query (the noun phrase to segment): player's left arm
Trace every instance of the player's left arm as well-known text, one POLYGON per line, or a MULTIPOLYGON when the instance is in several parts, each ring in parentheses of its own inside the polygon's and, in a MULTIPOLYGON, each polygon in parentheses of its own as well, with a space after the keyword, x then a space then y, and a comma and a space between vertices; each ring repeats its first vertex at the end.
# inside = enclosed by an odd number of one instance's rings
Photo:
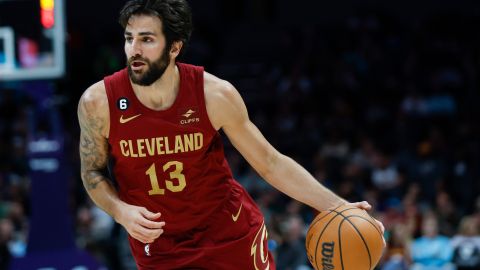
MULTIPOLYGON (((205 82, 207 109, 212 124, 217 130, 222 128, 234 146, 257 172, 269 183, 277 189, 291 197, 321 211, 348 203, 321 184, 305 169, 292 159, 282 154, 273 147, 265 138, 255 125, 250 121, 245 104, 237 90, 229 83, 219 79, 209 74, 205 74, 205 82)), ((352 204, 358 207, 369 210, 371 206, 366 202, 360 202, 352 204)))
MULTIPOLYGON (((250 121, 245 103, 234 86, 205 72, 205 94, 208 114, 213 127, 217 129, 222 128, 234 146, 257 172, 269 183, 274 187, 287 195, 320 211, 333 208, 344 204, 348 204, 366 210, 371 210, 371 205, 366 201, 350 203, 338 196, 320 183, 305 169, 292 159, 282 154, 273 147, 265 138, 255 125, 250 121)), ((378 225, 383 233, 384 229, 383 224, 377 220, 378 225)))

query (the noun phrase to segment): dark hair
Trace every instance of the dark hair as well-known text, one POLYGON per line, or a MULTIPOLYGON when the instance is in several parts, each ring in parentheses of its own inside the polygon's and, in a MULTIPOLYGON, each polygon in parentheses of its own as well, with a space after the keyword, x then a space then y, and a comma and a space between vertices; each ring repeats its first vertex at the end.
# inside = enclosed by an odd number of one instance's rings
POLYGON ((173 42, 178 41, 183 41, 183 46, 180 55, 184 52, 192 31, 192 20, 190 8, 186 0, 131 0, 125 4, 120 13, 119 22, 125 30, 130 18, 134 15, 146 15, 158 17, 162 22, 163 28, 163 32, 166 38, 167 48, 169 50, 173 42))

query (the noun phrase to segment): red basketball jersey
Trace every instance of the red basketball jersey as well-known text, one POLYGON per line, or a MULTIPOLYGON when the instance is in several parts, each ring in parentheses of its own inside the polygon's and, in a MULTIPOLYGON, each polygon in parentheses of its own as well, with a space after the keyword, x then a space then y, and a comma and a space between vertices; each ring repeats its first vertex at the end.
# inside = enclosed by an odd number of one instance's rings
POLYGON ((233 178, 225 157, 221 137, 211 124, 206 111, 204 92, 203 68, 185 64, 177 63, 180 75, 180 83, 178 95, 172 106, 166 110, 158 111, 147 108, 135 96, 126 68, 104 79, 110 110, 110 127, 109 136, 110 152, 113 163, 113 173, 118 184, 119 197, 127 203, 144 207, 153 212, 162 212, 161 220, 166 221, 164 236, 173 235, 190 230, 197 227, 222 205, 233 186, 237 188, 240 186, 233 178))

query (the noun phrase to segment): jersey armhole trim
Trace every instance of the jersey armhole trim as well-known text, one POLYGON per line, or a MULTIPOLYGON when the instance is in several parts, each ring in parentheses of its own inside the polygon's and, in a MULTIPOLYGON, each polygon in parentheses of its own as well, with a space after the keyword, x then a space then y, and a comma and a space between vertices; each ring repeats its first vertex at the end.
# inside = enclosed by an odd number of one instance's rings
POLYGON ((114 112, 114 107, 112 102, 114 102, 114 97, 111 95, 113 94, 111 90, 111 78, 106 77, 103 81, 107 98, 108 107, 109 111, 108 115, 109 127, 107 137, 106 139, 110 145, 111 134, 115 134, 111 132, 116 126, 114 128, 114 124, 112 121, 113 118, 112 115, 114 112))
POLYGON ((215 129, 215 128, 212 123, 208 114, 208 112, 206 104, 205 90, 204 79, 205 72, 203 68, 201 68, 197 74, 199 82, 202 88, 200 99, 201 104, 203 107, 203 111, 205 119, 207 119, 208 125, 207 123, 208 127, 213 134, 219 133, 219 131, 215 129))

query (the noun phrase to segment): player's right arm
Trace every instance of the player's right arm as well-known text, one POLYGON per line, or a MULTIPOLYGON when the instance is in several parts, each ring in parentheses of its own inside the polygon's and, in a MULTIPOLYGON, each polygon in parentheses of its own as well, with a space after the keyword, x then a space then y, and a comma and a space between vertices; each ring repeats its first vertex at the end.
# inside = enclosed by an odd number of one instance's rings
POLYGON ((151 243, 163 233, 163 227, 166 223, 154 221, 160 217, 160 213, 152 213, 145 208, 128 204, 124 202, 120 199, 116 190, 109 179, 103 174, 108 162, 108 149, 109 115, 108 102, 103 82, 98 82, 86 90, 80 99, 78 107, 78 118, 81 131, 79 148, 81 163, 81 176, 85 189, 94 203, 110 215, 127 230, 130 235, 136 239, 144 243, 151 243))

